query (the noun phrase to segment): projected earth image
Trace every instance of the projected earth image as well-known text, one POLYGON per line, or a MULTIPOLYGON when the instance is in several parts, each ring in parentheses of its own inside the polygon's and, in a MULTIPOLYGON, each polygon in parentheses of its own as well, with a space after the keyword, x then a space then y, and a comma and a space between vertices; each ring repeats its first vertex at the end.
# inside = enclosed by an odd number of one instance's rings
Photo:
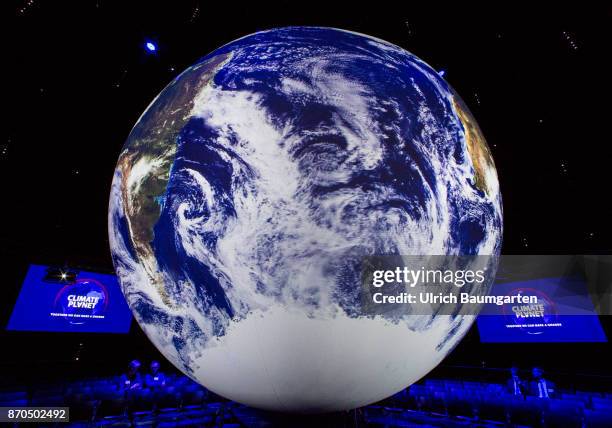
POLYGON ((434 69, 404 49, 370 36, 329 28, 294 27, 264 31, 236 40, 208 54, 173 80, 151 103, 132 130, 118 160, 110 195, 109 230, 113 259, 123 292, 140 326, 157 348, 183 372, 218 394, 247 405, 276 411, 312 413, 351 409, 392 395, 424 376, 442 360, 462 338, 474 320, 474 315, 410 314, 398 318, 361 312, 360 261, 367 255, 498 255, 501 247, 502 211, 497 174, 487 143, 467 106, 434 69))

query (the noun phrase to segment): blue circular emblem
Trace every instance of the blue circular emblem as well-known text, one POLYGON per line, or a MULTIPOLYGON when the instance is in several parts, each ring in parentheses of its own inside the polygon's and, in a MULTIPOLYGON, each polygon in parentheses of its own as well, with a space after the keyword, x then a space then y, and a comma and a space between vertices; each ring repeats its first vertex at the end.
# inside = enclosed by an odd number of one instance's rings
POLYGON ((108 293, 104 285, 98 281, 93 279, 83 278, 62 288, 57 294, 55 300, 55 308, 56 312, 63 314, 65 319, 71 324, 83 324, 91 319, 102 318, 108 304, 108 293))

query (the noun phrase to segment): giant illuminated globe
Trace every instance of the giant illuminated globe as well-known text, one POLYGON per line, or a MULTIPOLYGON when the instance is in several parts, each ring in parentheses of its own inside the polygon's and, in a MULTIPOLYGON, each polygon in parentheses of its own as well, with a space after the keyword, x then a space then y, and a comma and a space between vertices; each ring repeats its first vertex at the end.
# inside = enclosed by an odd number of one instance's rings
POLYGON ((479 127, 461 99, 436 71, 409 52, 379 39, 338 29, 295 27, 260 32, 235 41, 212 52, 182 73, 158 95, 135 125, 118 159, 110 198, 109 229, 113 260, 125 297, 146 335, 173 364, 214 392, 247 405, 286 412, 323 412, 353 408, 383 399, 421 378, 437 365, 461 339, 475 318, 470 315, 412 315, 392 318, 362 313, 358 260, 366 255, 500 254, 502 224, 501 200, 495 166, 479 127))

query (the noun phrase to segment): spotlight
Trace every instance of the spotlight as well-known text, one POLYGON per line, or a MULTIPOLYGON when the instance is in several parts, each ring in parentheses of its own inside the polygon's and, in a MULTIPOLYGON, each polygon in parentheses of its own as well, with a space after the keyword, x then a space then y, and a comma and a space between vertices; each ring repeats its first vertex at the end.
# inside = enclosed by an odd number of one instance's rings
POLYGON ((42 280, 49 283, 58 283, 67 284, 75 282, 79 271, 65 267, 62 268, 58 267, 48 267, 45 276, 42 280))

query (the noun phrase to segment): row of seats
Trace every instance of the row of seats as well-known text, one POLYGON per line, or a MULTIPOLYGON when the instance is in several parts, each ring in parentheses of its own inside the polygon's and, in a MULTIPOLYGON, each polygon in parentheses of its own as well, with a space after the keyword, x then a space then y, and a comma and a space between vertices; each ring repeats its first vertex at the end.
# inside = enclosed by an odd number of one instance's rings
MULTIPOLYGON (((496 383, 467 381, 438 379, 427 379, 421 386, 432 389, 463 389, 467 391, 481 391, 485 392, 500 391, 505 391, 507 386, 496 383)), ((563 389, 560 391, 569 396, 573 396, 592 397, 600 399, 612 400, 612 392, 599 392, 575 390, 565 390, 563 389)))
MULTIPOLYGON (((29 390, 10 390, 0 391, 0 404, 4 403, 8 405, 32 405, 43 401, 50 402, 54 401, 54 399, 61 400, 70 395, 80 394, 94 398, 101 398, 104 396, 119 394, 119 379, 111 376, 110 378, 86 380, 62 384, 46 385, 39 385, 29 390)), ((185 376, 169 376, 167 379, 167 388, 179 390, 197 389, 202 387, 185 376)))
MULTIPOLYGON (((495 426, 504 425, 538 427, 596 428, 612 426, 612 397, 606 394, 583 391, 559 393, 558 398, 544 399, 515 397, 507 393, 503 385, 487 383, 446 380, 428 380, 423 383, 414 385, 377 405, 362 409, 367 425, 392 427, 397 426, 495 426)), ((74 427, 105 426, 147 426, 172 427, 206 426, 229 427, 234 425, 260 428, 272 425, 266 416, 245 407, 221 399, 184 376, 169 376, 165 388, 120 391, 116 378, 95 379, 58 385, 40 386, 29 391, 0 391, 0 406, 69 406, 74 427)))
POLYGON ((70 408, 71 427, 102 427, 157 426, 164 427, 179 426, 183 427, 212 425, 217 426, 226 426, 223 415, 224 401, 184 376, 169 376, 166 386, 154 389, 120 390, 117 378, 96 379, 59 385, 49 385, 36 388, 31 391, 7 391, 0 393, 0 406, 66 406, 70 408))
MULTIPOLYGON (((447 384, 442 387, 435 383, 427 382, 422 385, 415 385, 385 401, 394 416, 397 412, 404 417, 414 418, 415 413, 436 416, 454 417, 462 420, 484 422, 489 421, 503 424, 522 425, 532 427, 571 427, 575 428, 590 427, 612 427, 612 403, 606 397, 599 394, 589 395, 572 394, 571 398, 563 397, 556 399, 541 399, 533 397, 517 397, 506 393, 502 385, 490 385, 470 386, 466 388, 457 388, 447 384)), ((383 420, 390 419, 384 415, 383 420)))
MULTIPOLYGON (((441 397, 450 396, 460 396, 467 397, 473 400, 477 400, 482 397, 487 397, 492 395, 499 397, 514 398, 508 392, 505 386, 500 384, 458 385, 454 382, 432 380, 428 380, 423 384, 416 384, 411 386, 407 391, 413 395, 432 395, 441 397)), ((612 414, 612 394, 595 392, 579 391, 570 392, 558 391, 554 397, 563 401, 566 406, 578 406, 593 410, 609 411, 612 414)), ((531 400, 540 401, 542 405, 555 402, 555 400, 539 400, 535 397, 528 396, 524 399, 531 400)))
POLYGON ((124 393, 114 390, 91 394, 80 392, 71 392, 64 396, 61 401, 54 397, 48 397, 36 403, 30 400, 29 405, 54 406, 66 406, 70 408, 70 416, 71 426, 78 427, 137 427, 154 426, 161 427, 186 426, 231 426, 228 414, 224 410, 227 404, 223 401, 212 401, 218 398, 201 388, 189 388, 179 389, 170 387, 156 390, 149 390, 145 389, 124 393))
POLYGON ((446 428, 463 427, 496 428, 500 427, 525 428, 541 427, 560 428, 570 427, 593 428, 611 428, 610 414, 591 411, 586 411, 584 417, 578 421, 572 419, 552 418, 545 415, 538 421, 522 420, 518 417, 512 417, 506 421, 489 420, 482 418, 468 418, 459 416, 438 414, 394 407, 378 406, 367 406, 365 410, 365 421, 367 426, 372 427, 396 428, 415 427, 442 427, 446 428))

